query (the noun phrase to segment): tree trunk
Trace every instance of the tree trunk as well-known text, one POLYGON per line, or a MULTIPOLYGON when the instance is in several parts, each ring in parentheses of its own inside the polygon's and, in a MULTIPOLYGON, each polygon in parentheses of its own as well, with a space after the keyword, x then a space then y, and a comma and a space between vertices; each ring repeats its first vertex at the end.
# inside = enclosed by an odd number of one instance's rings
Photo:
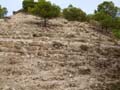
POLYGON ((108 27, 106 27, 106 33, 108 33, 108 27))
POLYGON ((44 22, 44 27, 48 26, 47 25, 47 19, 45 17, 44 22))

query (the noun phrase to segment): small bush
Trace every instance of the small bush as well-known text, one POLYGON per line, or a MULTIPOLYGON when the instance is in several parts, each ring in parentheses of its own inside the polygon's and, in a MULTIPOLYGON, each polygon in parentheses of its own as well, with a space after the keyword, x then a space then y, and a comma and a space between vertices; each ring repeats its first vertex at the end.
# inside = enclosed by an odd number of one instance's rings
POLYGON ((112 28, 116 29, 120 29, 120 17, 115 17, 112 24, 112 28))

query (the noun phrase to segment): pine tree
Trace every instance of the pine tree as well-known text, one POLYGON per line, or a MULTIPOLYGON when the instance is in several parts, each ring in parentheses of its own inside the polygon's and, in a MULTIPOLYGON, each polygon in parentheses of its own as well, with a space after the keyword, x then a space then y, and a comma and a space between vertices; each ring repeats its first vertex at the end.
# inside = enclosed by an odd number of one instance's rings
POLYGON ((63 10, 63 14, 64 18, 65 18, 70 21, 85 21, 86 19, 86 13, 84 12, 79 8, 77 8, 71 5, 68 6, 68 7, 63 10))
POLYGON ((60 7, 54 4, 51 4, 51 2, 44 0, 38 0, 38 2, 36 3, 34 8, 30 8, 30 10, 29 10, 32 14, 42 17, 44 20, 44 27, 48 26, 47 25, 47 20, 53 18, 58 17, 60 14, 60 9, 61 11, 60 7))

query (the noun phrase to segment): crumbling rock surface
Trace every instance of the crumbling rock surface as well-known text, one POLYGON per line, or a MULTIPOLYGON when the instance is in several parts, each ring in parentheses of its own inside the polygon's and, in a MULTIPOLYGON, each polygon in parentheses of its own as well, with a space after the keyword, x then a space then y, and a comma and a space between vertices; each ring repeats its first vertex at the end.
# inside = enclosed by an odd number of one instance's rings
POLYGON ((12 16, 9 20, 0 22, 0 90, 120 90, 120 47, 120 43, 118 40, 116 46, 114 40, 110 37, 106 36, 94 30, 88 23, 74 22, 69 22, 66 20, 60 18, 49 20, 49 25, 45 28, 40 26, 41 19, 37 17, 31 15, 27 15, 20 13, 12 16))

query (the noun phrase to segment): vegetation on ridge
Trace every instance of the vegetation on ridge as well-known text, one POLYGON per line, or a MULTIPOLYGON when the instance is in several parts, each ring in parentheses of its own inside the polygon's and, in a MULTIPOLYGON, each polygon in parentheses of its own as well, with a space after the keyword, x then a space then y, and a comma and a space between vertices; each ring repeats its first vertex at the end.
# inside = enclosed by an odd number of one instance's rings
MULTIPOLYGON (((50 1, 42 0, 38 0, 38 2, 34 2, 34 0, 24 0, 23 3, 23 11, 35 15, 42 17, 44 20, 43 26, 47 27, 46 26, 47 24, 47 20, 51 18, 59 17, 61 15, 66 19, 70 21, 84 21, 91 22, 89 21, 93 20, 99 23, 102 31, 106 33, 109 33, 113 31, 115 32, 117 29, 117 32, 116 33, 120 32, 120 17, 117 16, 117 13, 119 13, 119 7, 115 6, 113 2, 111 1, 104 1, 103 3, 99 4, 97 10, 95 10, 94 14, 88 15, 83 11, 79 8, 76 7, 72 5, 69 5, 66 9, 65 7, 62 11, 60 8, 60 7, 54 4, 50 4, 52 3, 50 1)), ((117 36, 118 37, 119 34, 117 34, 117 36)), ((116 37, 116 34, 113 35, 115 35, 116 37)))
MULTIPOLYGON (((85 21, 89 22, 94 21, 94 23, 99 23, 99 24, 101 28, 100 28, 103 32, 107 33, 111 33, 111 32, 117 37, 119 37, 120 27, 120 18, 118 14, 119 12, 120 14, 120 8, 114 5, 115 4, 111 1, 105 1, 102 3, 98 5, 97 10, 95 10, 94 14, 88 15, 82 10, 81 9, 76 7, 72 5, 69 5, 66 9, 65 7, 62 11, 61 8, 57 5, 53 4, 49 1, 43 0, 39 0, 36 2, 33 0, 23 0, 23 5, 22 10, 26 13, 32 14, 43 18, 44 22, 42 23, 45 28, 47 25, 48 18, 49 19, 59 17, 61 16, 66 19, 70 21, 81 21, 79 22, 85 21), (116 35, 115 33, 116 31, 116 35)), ((7 8, 3 7, 0 6, 0 18, 4 18, 4 17, 7 13, 7 8)))
POLYGON ((7 8, 3 7, 0 5, 0 18, 3 18, 7 13, 7 8))

